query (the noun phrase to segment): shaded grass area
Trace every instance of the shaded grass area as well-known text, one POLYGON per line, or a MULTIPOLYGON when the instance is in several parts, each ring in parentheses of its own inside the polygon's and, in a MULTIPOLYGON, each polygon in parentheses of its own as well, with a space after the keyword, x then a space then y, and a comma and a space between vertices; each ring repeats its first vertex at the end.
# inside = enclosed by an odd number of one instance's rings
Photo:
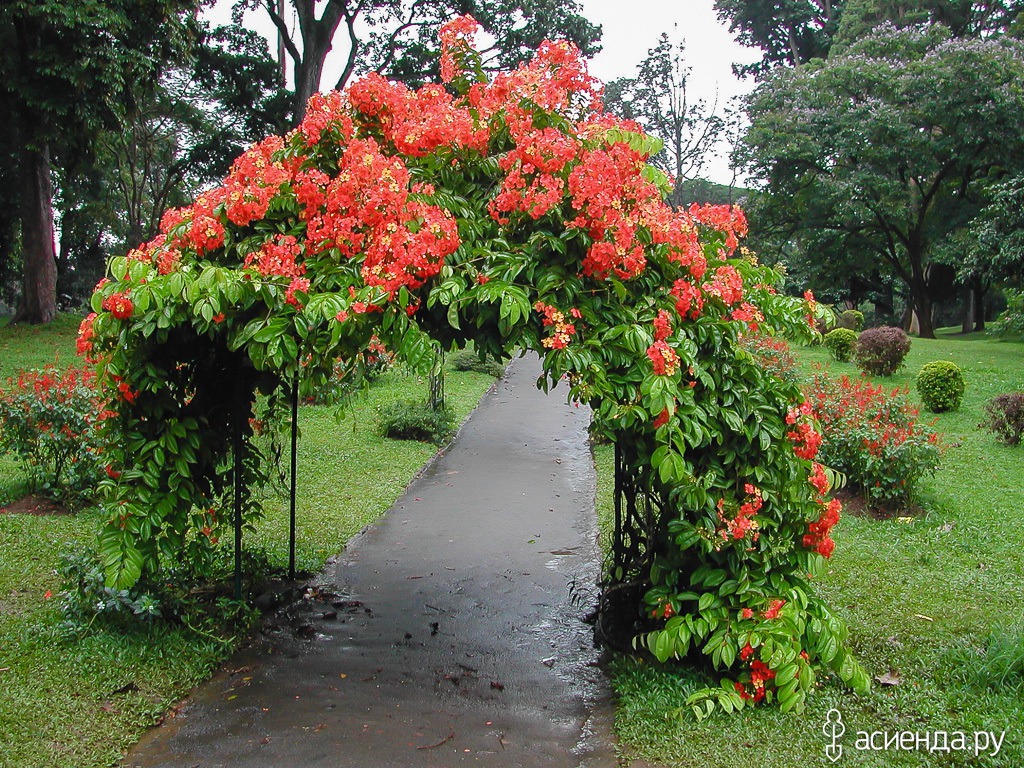
MULTIPOLYGON (((102 516, 94 508, 73 516, 40 517, 0 514, 0 764, 5 768, 85 768, 114 764, 129 745, 195 684, 205 678, 230 651, 231 645, 216 641, 186 627, 163 624, 128 632, 97 629, 78 639, 65 639, 59 632, 58 579, 54 572, 61 552, 73 546, 91 544, 102 516)), ((397 398, 426 397, 426 381, 400 368, 385 374, 366 395, 356 397, 340 422, 333 407, 311 406, 300 408, 297 562, 300 569, 314 572, 354 534, 383 514, 436 449, 430 445, 381 439, 376 433, 380 409, 397 398)), ((24 367, 37 367, 53 361, 55 348, 62 363, 72 361, 77 318, 63 318, 48 328, 0 328, 0 381, 24 367)), ((273 566, 287 567, 287 498, 271 497, 266 504, 267 516, 246 539, 246 547, 265 549, 273 566)), ((465 418, 494 379, 481 373, 448 373, 447 397, 459 420, 465 418)), ((25 486, 15 462, 0 457, 0 504, 18 497, 25 486)))
MULTIPOLYGON (((839 708, 846 726, 842 764, 867 766, 976 765, 1015 767, 1024 765, 1024 562, 1020 551, 1024 530, 1019 500, 1024 492, 1024 451, 997 443, 993 435, 979 428, 984 403, 999 393, 1024 389, 1024 344, 993 341, 985 335, 941 333, 938 340, 914 339, 905 369, 888 380, 893 386, 910 385, 912 402, 919 403, 912 380, 926 361, 950 359, 964 369, 968 387, 961 410, 933 417, 945 445, 939 472, 924 482, 918 499, 924 513, 882 521, 846 514, 833 534, 837 544, 827 576, 816 589, 848 621, 854 650, 873 676, 894 672, 900 683, 890 687, 875 685, 869 696, 857 697, 831 679, 808 697, 808 707, 801 715, 783 715, 769 708, 750 709, 736 716, 718 714, 704 724, 672 716, 696 683, 685 668, 660 667, 645 660, 620 658, 613 664, 613 680, 618 696, 617 731, 628 752, 656 763, 674 766, 791 766, 825 764, 823 727, 829 708, 839 708), (1000 754, 975 757, 972 752, 855 751, 856 731, 965 731, 984 731, 1007 732, 1000 754)), ((597 449, 599 518, 607 525, 611 515, 612 447, 600 445, 597 449)), ((824 364, 832 375, 859 375, 854 365, 834 362, 825 348, 795 350, 804 374, 809 375, 814 364, 824 364)))

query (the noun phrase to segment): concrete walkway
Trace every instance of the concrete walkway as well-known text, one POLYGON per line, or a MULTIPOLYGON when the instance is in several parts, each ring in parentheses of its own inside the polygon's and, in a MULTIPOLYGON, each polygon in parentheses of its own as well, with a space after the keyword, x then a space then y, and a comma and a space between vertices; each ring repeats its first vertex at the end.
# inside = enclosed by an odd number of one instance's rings
POLYGON ((602 768, 617 765, 610 737, 611 710, 607 685, 596 663, 590 628, 579 619, 592 606, 599 559, 593 510, 594 474, 586 434, 589 413, 566 405, 563 387, 546 396, 535 388, 540 362, 532 357, 516 361, 468 421, 452 446, 415 481, 380 523, 364 532, 315 582, 324 596, 303 601, 278 631, 268 628, 164 725, 151 731, 126 759, 125 766, 200 768, 345 766, 400 768, 404 766, 542 766, 602 768))

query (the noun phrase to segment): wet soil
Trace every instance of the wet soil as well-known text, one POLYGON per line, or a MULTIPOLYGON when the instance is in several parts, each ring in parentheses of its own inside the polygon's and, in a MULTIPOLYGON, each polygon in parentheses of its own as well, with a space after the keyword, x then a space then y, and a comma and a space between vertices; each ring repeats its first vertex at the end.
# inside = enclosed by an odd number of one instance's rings
POLYGON ((26 514, 39 516, 58 515, 68 515, 72 513, 68 508, 61 504, 45 497, 33 495, 29 495, 0 507, 0 514, 26 514))
MULTIPOLYGON (((540 361, 528 358, 517 361, 484 400, 450 447, 415 481, 382 521, 364 532, 316 578, 301 599, 285 606, 252 643, 128 754, 124 766, 202 768, 265 766, 539 766, 604 768, 618 765, 611 739, 611 697, 592 642, 592 629, 581 620, 595 603, 599 556, 593 510, 594 474, 586 433, 588 412, 566 405, 564 387, 545 395, 535 388, 540 361)), ((338 467, 338 483, 344 483, 344 467, 338 467)))

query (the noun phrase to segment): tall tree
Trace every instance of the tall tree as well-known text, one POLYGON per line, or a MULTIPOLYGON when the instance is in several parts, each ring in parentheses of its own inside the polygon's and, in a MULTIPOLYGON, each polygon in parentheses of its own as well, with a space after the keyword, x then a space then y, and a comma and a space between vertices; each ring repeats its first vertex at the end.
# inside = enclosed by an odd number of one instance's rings
POLYGON ((669 201, 675 208, 683 203, 683 183, 697 177, 717 144, 725 127, 725 121, 716 112, 717 104, 708 105, 704 99, 693 99, 688 88, 688 80, 692 69, 685 64, 685 46, 683 42, 673 43, 667 33, 661 33, 657 44, 637 67, 637 77, 619 79, 608 84, 604 106, 611 112, 624 118, 638 121, 648 133, 662 140, 664 149, 652 159, 652 163, 674 178, 674 187, 669 201))
POLYGON ((51 172, 56 154, 73 155, 85 152, 99 129, 113 126, 132 106, 125 85, 154 82, 161 65, 185 42, 186 13, 195 11, 197 0, 95 0, 85 3, 68 0, 8 0, 0 17, 0 99, 17 132, 16 181, 20 205, 23 289, 15 321, 48 322, 56 312, 56 273, 51 172))
POLYGON ((923 336, 933 337, 931 290, 928 283, 929 264, 938 246, 968 225, 990 194, 992 181, 1018 170, 1024 160, 1024 140, 1019 129, 1024 120, 1024 45, 1007 39, 950 40, 941 26, 922 29, 881 28, 840 55, 794 70, 777 70, 747 101, 751 124, 740 152, 750 171, 764 182, 774 204, 767 213, 805 234, 823 233, 853 252, 872 253, 907 287, 923 336))
POLYGON ((735 67, 740 74, 762 74, 779 65, 797 67, 816 58, 827 58, 835 46, 838 52, 870 33, 877 26, 887 22, 899 27, 925 23, 942 24, 956 37, 982 38, 1007 33, 1019 35, 1024 33, 1021 16, 1024 5, 1020 0, 714 0, 719 20, 727 23, 739 42, 762 51, 762 61, 753 64, 735 67))
POLYGON ((377 71, 393 79, 419 84, 437 78, 437 29, 454 16, 472 14, 496 43, 483 53, 485 68, 510 70, 526 59, 546 37, 570 39, 588 56, 597 52, 600 29, 582 17, 577 0, 405 0, 327 0, 318 16, 315 0, 288 0, 287 6, 294 12, 294 28, 287 13, 282 13, 279 0, 236 0, 234 7, 235 21, 240 23, 245 9, 263 8, 279 32, 281 41, 293 65, 295 86, 293 115, 296 122, 302 119, 309 97, 322 88, 326 59, 336 44, 344 51, 344 62, 338 79, 325 85, 341 90, 355 74, 377 71))
POLYGON ((827 56, 840 21, 844 0, 715 0, 715 7, 719 19, 728 25, 741 44, 763 50, 762 62, 736 68, 741 74, 758 74, 779 65, 799 66, 815 58, 823 58, 827 56))

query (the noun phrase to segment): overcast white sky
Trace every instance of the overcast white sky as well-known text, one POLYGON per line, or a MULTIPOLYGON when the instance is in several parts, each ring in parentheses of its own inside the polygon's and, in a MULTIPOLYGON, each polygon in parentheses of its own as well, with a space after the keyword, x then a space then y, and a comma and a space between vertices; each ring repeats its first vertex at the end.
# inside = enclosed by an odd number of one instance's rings
MULTIPOLYGON (((636 66, 656 43, 661 32, 668 32, 673 40, 685 40, 687 62, 692 69, 690 86, 692 94, 713 103, 717 97, 720 110, 733 98, 747 92, 754 86, 751 80, 739 81, 731 74, 732 63, 756 61, 759 57, 756 51, 737 45, 724 24, 716 20, 712 0, 580 0, 583 14, 592 22, 603 27, 602 50, 591 63, 591 73, 604 81, 635 75, 636 66)), ((715 181, 728 184, 732 176, 727 159, 728 147, 720 146, 717 158, 706 168, 705 175, 715 181)), ((219 0, 217 6, 205 15, 216 23, 227 23, 231 0, 219 0)), ((264 30, 267 35, 274 34, 265 14, 261 11, 247 15, 247 25, 264 30)), ((329 70, 323 79, 325 88, 333 81, 329 70)))

